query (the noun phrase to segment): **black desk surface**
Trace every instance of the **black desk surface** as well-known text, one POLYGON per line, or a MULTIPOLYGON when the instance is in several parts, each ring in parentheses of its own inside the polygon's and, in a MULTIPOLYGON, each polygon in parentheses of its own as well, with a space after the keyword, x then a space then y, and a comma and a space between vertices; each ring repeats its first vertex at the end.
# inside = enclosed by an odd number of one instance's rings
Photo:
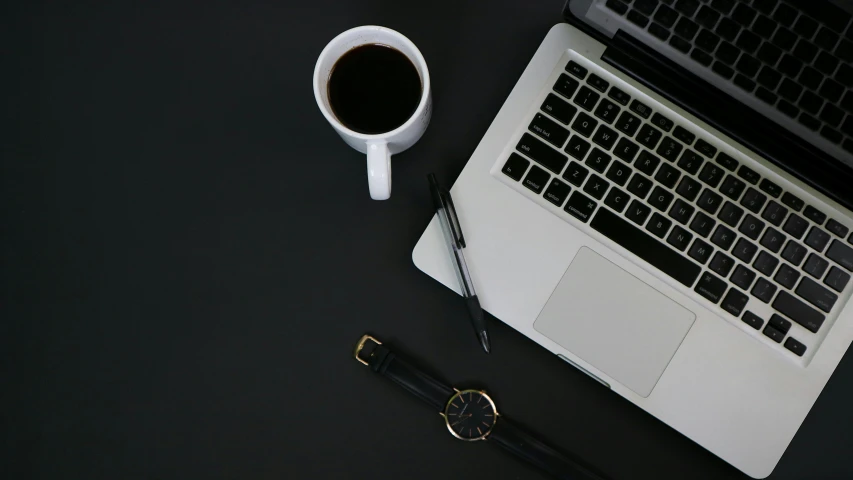
MULTIPOLYGON (((2 151, 2 292, 0 326, 5 478, 122 479, 145 478, 393 479, 545 478, 487 443, 467 444, 452 439, 439 416, 351 359, 352 346, 367 331, 402 347, 455 385, 486 387, 503 412, 564 448, 580 454, 615 478, 743 478, 742 474, 644 412, 596 384, 500 322, 491 318, 494 354, 479 352, 460 299, 412 266, 411 251, 432 214, 425 175, 434 171, 448 184, 455 179, 549 28, 561 20, 562 0, 514 1, 435 0, 430 2, 313 0, 306 2, 106 2, 102 5, 43 6, 34 1, 6 5, 0 19, 4 71, 2 151), (323 46, 340 31, 362 24, 380 24, 402 31, 420 47, 430 67, 435 105, 431 126, 418 145, 393 160, 393 197, 384 203, 369 200, 363 156, 345 146, 317 110, 310 85, 314 63, 323 46)), ((849 456, 853 438, 853 358, 848 353, 778 466, 773 478, 853 478, 849 456)))

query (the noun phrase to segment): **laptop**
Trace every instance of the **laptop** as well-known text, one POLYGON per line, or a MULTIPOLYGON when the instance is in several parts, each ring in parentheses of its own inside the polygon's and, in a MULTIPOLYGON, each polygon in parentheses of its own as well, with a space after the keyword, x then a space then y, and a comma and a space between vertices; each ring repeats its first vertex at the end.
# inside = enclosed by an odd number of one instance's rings
MULTIPOLYGON (((451 190, 467 243, 466 258, 483 307, 504 322, 753 478, 769 476, 853 339, 853 152, 853 9, 847 4, 825 1, 753 0, 570 0, 562 10, 566 21, 550 29, 451 190)), ((433 218, 413 251, 416 267, 458 293, 459 288, 437 218, 433 218)))

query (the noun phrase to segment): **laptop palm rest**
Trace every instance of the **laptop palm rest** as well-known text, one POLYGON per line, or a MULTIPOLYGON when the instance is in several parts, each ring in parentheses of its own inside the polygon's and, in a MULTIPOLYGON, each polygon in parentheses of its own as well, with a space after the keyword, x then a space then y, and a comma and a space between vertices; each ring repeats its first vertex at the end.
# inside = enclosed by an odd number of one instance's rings
POLYGON ((582 247, 576 255, 534 323, 534 329, 641 396, 647 398, 696 319, 693 313, 587 247, 582 247))

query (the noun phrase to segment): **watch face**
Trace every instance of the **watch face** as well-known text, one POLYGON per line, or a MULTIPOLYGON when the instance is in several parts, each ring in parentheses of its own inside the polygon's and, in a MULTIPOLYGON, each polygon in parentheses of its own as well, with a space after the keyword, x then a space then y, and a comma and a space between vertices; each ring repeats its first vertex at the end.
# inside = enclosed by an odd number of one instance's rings
POLYGON ((452 434, 461 440, 479 440, 484 438, 491 430, 495 423, 497 414, 493 401, 483 392, 475 390, 463 390, 455 394, 449 401, 445 410, 445 419, 448 427, 452 434))

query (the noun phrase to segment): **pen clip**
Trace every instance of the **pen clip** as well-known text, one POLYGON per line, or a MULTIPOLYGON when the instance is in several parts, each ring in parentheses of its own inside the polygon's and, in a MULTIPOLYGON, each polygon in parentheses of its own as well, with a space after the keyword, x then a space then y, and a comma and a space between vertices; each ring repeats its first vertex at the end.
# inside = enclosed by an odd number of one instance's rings
POLYGON ((448 217, 450 221, 450 225, 453 232, 454 238, 457 248, 466 248, 465 240, 461 228, 456 210, 452 198, 448 190, 442 190, 441 193, 447 204, 448 217))

